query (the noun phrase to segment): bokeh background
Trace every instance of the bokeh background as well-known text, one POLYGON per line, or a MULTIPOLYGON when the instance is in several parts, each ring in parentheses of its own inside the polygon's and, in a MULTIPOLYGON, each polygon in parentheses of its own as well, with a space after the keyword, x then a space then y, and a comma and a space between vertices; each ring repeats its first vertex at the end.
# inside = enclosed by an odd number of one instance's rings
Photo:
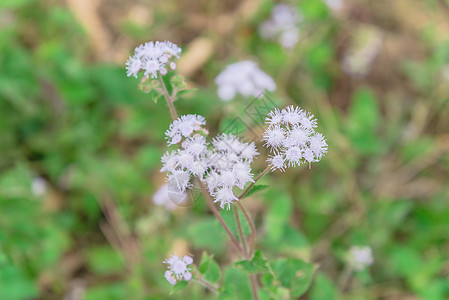
MULTIPOLYGON (((306 0, 289 2, 302 16, 299 41, 293 49, 285 49, 275 41, 262 39, 259 25, 269 18, 275 2, 260 0, 228 1, 192 0, 66 0, 1 0, 0 5, 0 300, 31 299, 99 300, 106 299, 214 299, 213 295, 192 283, 184 290, 171 295, 171 287, 163 277, 165 267, 161 261, 173 252, 188 253, 199 259, 203 251, 213 254, 220 265, 225 266, 236 260, 237 255, 228 244, 228 240, 202 199, 174 209, 153 203, 152 196, 164 182, 160 159, 165 150, 164 133, 171 120, 164 101, 154 102, 151 96, 137 89, 138 80, 126 77, 124 62, 138 44, 151 40, 170 40, 184 48, 178 69, 194 92, 183 94, 176 103, 179 113, 196 113, 206 117, 212 135, 217 133, 240 113, 249 100, 242 97, 226 104, 218 99, 214 78, 227 64, 244 59, 252 59, 277 82, 278 89, 269 96, 280 105, 295 104, 313 112, 319 121, 319 129, 328 138, 329 154, 319 163, 269 175, 261 182, 273 186, 244 200, 258 227, 258 246, 269 259, 280 255, 300 257, 316 264, 317 270, 310 289, 301 299, 364 299, 439 300, 449 299, 449 211, 448 207, 449 163, 449 8, 447 0, 352 0, 334 1, 306 0), (346 278, 346 253, 352 245, 369 245, 372 249, 375 262, 370 268, 346 278)), ((247 285, 238 288, 239 299, 248 299, 247 285)), ((262 154, 253 166, 257 171, 265 168, 262 154)), ((232 281, 233 274, 222 270, 222 280, 232 281)))

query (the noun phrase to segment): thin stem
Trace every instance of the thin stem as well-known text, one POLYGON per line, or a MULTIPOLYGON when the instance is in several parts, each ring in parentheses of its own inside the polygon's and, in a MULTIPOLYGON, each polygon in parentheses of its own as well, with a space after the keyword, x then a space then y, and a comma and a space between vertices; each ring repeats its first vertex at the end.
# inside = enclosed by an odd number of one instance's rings
POLYGON ((218 290, 217 287, 214 286, 208 282, 201 278, 196 278, 192 280, 198 282, 202 285, 207 288, 211 291, 216 294, 218 294, 218 290))
MULTIPOLYGON (((235 217, 239 233, 240 238, 242 242, 245 252, 246 259, 250 259, 250 257, 252 254, 254 242, 255 234, 255 229, 253 224, 251 220, 246 219, 250 225, 251 229, 251 246, 250 251, 248 254, 248 250, 242 228, 238 210, 234 207, 233 208, 235 217)), ((249 276, 253 298, 254 300, 258 300, 259 299, 258 294, 258 286, 256 274, 251 274, 249 276)), ((245 217, 249 217, 246 210, 240 202, 237 202, 239 206, 246 215, 245 217)))
POLYGON ((248 224, 249 224, 251 231, 250 243, 249 254, 248 256, 251 257, 253 253, 254 248, 256 231, 255 228, 254 224, 247 210, 244 206, 239 200, 237 203, 239 207, 242 211, 248 224))
POLYGON ((238 229, 239 235, 245 254, 246 259, 249 259, 249 256, 247 243, 245 237, 243 233, 242 226, 238 210, 235 206, 233 206, 233 210, 236 223, 238 229))
POLYGON ((238 195, 238 199, 240 199, 246 195, 251 189, 259 179, 260 179, 266 174, 270 171, 270 167, 268 165, 256 178, 242 193, 239 197, 238 195))
POLYGON ((236 248, 239 250, 242 255, 246 255, 244 250, 230 230, 229 228, 219 213, 214 204, 203 182, 198 178, 197 179, 197 180, 200 186, 210 208, 213 213, 218 219, 221 224, 231 239, 236 248))
POLYGON ((256 274, 251 274, 249 276, 253 298, 255 300, 259 300, 258 291, 258 285, 257 281, 256 274))
POLYGON ((164 82, 162 78, 162 76, 158 76, 158 79, 162 89, 164 96, 169 107, 170 112, 173 119, 174 120, 176 120, 178 117, 176 110, 173 103, 174 101, 175 96, 174 94, 170 96, 164 82))

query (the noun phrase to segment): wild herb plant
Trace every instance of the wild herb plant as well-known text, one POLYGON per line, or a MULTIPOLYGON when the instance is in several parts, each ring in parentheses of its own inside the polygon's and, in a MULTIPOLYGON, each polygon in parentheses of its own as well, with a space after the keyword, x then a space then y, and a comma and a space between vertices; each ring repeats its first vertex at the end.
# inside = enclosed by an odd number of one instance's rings
MULTIPOLYGON (((291 106, 281 109, 272 109, 265 118, 266 128, 261 139, 270 152, 265 169, 254 178, 251 164, 259 153, 254 142, 246 143, 233 134, 220 133, 208 143, 209 131, 204 117, 196 114, 178 115, 175 107, 176 93, 185 89, 186 85, 182 75, 167 73, 167 63, 173 71, 176 67, 174 60, 179 57, 181 49, 173 43, 156 41, 147 43, 136 48, 134 54, 127 62, 127 75, 137 77, 138 73, 143 73, 141 83, 151 90, 155 90, 165 98, 173 121, 166 132, 167 145, 177 147, 173 150, 167 151, 161 158, 163 166, 160 171, 167 173, 166 197, 176 202, 195 186, 199 187, 210 209, 223 227, 242 260, 234 263, 248 273, 253 299, 259 299, 260 282, 257 274, 264 273, 263 287, 270 293, 277 293, 276 285, 287 287, 287 293, 296 298, 306 291, 313 271, 313 265, 294 258, 288 258, 276 268, 272 267, 256 245, 257 230, 248 210, 244 204, 244 197, 258 190, 257 181, 267 174, 279 170, 283 172, 288 168, 320 161, 328 149, 324 136, 316 131, 317 121, 312 114, 298 107, 291 106), (216 204, 222 209, 232 210, 238 230, 237 238, 217 209, 216 204), (240 209, 251 230, 249 238, 244 235, 239 214, 240 209)), ((237 94, 260 97, 264 90, 274 91, 276 85, 270 76, 261 71, 256 64, 250 61, 244 61, 230 65, 217 77, 216 82, 219 86, 218 95, 227 102, 237 94)), ((181 257, 173 253, 164 263, 169 264, 165 276, 166 280, 177 289, 184 288, 192 278, 213 292, 229 296, 229 287, 207 281, 209 276, 207 265, 210 259, 204 254, 203 263, 195 264, 191 256, 181 257)))

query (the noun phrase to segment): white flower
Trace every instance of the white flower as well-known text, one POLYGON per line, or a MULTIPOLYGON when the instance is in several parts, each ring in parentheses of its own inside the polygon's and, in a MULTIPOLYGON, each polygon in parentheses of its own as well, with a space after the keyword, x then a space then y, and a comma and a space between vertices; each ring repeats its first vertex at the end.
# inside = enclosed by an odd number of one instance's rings
POLYGON ((253 182, 250 164, 258 153, 255 147, 254 143, 244 143, 232 134, 221 134, 215 138, 212 142, 214 149, 210 154, 208 162, 210 170, 206 176, 205 181, 211 194, 215 198, 215 202, 219 202, 221 208, 230 208, 231 203, 238 200, 233 191, 234 186, 243 189, 248 182, 253 182))
POLYGON ((321 133, 316 133, 315 135, 310 138, 310 148, 314 155, 318 158, 320 158, 327 152, 328 146, 324 137, 321 133))
POLYGON ((165 206, 167 210, 172 210, 176 208, 176 206, 186 201, 187 199, 187 192, 182 192, 178 190, 173 186, 167 183, 165 183, 154 193, 153 198, 153 203, 159 206, 165 206))
POLYGON ((277 169, 283 172, 285 171, 285 160, 283 155, 279 154, 275 154, 271 156, 267 159, 267 161, 271 167, 272 172, 273 171, 277 169))
POLYGON ((188 281, 192 278, 191 269, 192 268, 188 266, 193 263, 193 259, 189 256, 180 257, 176 255, 172 255, 171 257, 162 262, 168 264, 168 269, 165 273, 164 276, 170 284, 175 285, 178 280, 184 280, 188 281))
POLYGON ((172 153, 167 152, 162 156, 161 160, 163 164, 163 166, 161 169, 162 172, 169 172, 174 171, 178 163, 178 159, 177 154, 175 151, 170 152, 172 153))
POLYGON ((128 61, 126 62, 127 76, 133 76, 137 78, 137 75, 140 70, 144 71, 144 75, 148 78, 157 78, 158 71, 162 75, 167 74, 167 69, 166 64, 170 62, 169 66, 173 71, 176 67, 176 65, 172 60, 175 58, 179 58, 179 54, 181 53, 181 48, 174 44, 168 41, 160 42, 158 41, 154 42, 152 41, 139 46, 135 50, 134 55, 129 57, 128 61))
POLYGON ((275 108, 275 109, 269 112, 266 119, 266 123, 267 123, 270 125, 276 125, 281 124, 283 120, 283 116, 281 112, 278 108, 275 108))
POLYGON ((282 128, 279 126, 272 126, 274 127, 269 128, 265 131, 263 136, 262 141, 265 141, 265 145, 275 150, 276 149, 282 145, 286 138, 286 131, 282 128))
POLYGON ((275 153, 267 159, 272 171, 277 170, 284 171, 286 167, 291 167, 298 166, 305 162, 311 163, 319 161, 327 151, 327 143, 322 134, 315 132, 314 128, 317 127, 317 122, 311 114, 298 107, 293 106, 289 106, 281 110, 276 109, 270 112, 265 120, 268 126, 264 133, 262 140, 265 141, 265 146, 275 153))
POLYGON ((202 126, 206 124, 204 117, 197 115, 184 115, 171 123, 169 128, 166 132, 169 145, 176 144, 181 144, 181 147, 174 151, 165 153, 161 159, 163 166, 161 169, 162 172, 167 172, 167 179, 171 187, 176 191, 183 192, 192 187, 191 178, 195 176, 202 178, 209 167, 208 163, 210 151, 205 137, 200 134, 208 133, 202 126))
POLYGON ((372 253, 372 249, 368 246, 353 246, 349 249, 349 253, 348 262, 351 267, 358 271, 360 271, 373 264, 374 260, 372 253))
POLYGON ((47 189, 47 181, 43 178, 39 176, 37 176, 32 180, 31 189, 32 192, 34 196, 39 197, 43 196, 46 193, 47 189))
POLYGON ((276 85, 273 79, 268 75, 258 68, 257 63, 250 61, 241 61, 236 63, 235 63, 228 66, 216 77, 215 82, 218 86, 218 96, 224 101, 228 101, 234 98, 238 94, 245 96, 250 96, 259 97, 266 91, 273 91, 276 89, 276 85))
POLYGON ((177 169, 179 170, 174 170, 169 174, 168 178, 168 182, 179 190, 179 191, 184 192, 192 185, 190 182, 190 173, 186 171, 177 169))
POLYGON ((279 43, 285 48, 293 48, 299 40, 299 26, 303 18, 292 6, 282 3, 275 6, 272 11, 271 18, 262 23, 259 27, 259 32, 262 38, 271 40, 278 39, 279 43))
POLYGON ((191 136, 194 132, 199 132, 206 123, 205 118, 199 115, 190 114, 186 115, 183 115, 171 123, 169 128, 166 132, 166 136, 168 140, 168 145, 177 144, 182 141, 182 137, 186 138, 191 136))
POLYGON ((202 154, 205 154, 207 150, 206 139, 204 136, 199 135, 192 138, 193 139, 188 139, 183 143, 182 147, 189 153, 197 157, 202 154))
POLYGON ((235 201, 238 201, 238 199, 234 194, 231 188, 229 187, 224 187, 216 190, 213 194, 215 201, 213 202, 219 202, 220 204, 220 208, 224 209, 227 206, 228 211, 230 208, 230 204, 235 201))

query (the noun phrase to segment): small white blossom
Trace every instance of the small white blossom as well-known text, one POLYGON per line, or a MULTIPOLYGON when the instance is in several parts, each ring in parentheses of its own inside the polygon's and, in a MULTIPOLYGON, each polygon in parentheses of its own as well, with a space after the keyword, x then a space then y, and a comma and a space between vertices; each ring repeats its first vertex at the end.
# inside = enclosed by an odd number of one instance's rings
MULTIPOLYGON (((148 78, 157 78, 158 71, 162 75, 167 74, 167 69, 166 65, 169 61, 179 57, 181 50, 178 46, 168 41, 162 41, 164 42, 157 41, 155 42, 151 41, 139 46, 135 50, 134 55, 129 57, 128 61, 126 62, 127 76, 133 76, 137 78, 137 75, 140 70, 144 71, 144 75, 148 78)), ((172 60, 169 65, 172 70, 176 69, 176 65, 172 60)))
POLYGON ((227 206, 229 210, 230 208, 230 204, 235 201, 238 201, 238 199, 234 194, 231 187, 223 187, 219 188, 212 194, 215 199, 214 202, 216 202, 220 203, 220 207, 223 208, 227 206))
POLYGON ((34 196, 39 197, 43 196, 46 193, 47 189, 47 181, 43 178, 39 176, 37 176, 32 180, 31 189, 32 192, 34 196))
POLYGON ((192 185, 190 182, 190 173, 186 171, 178 169, 177 170, 173 170, 168 176, 168 182, 172 185, 176 187, 179 191, 184 192, 192 185))
POLYGON ((285 171, 285 160, 283 155, 281 154, 275 154, 271 156, 267 159, 267 161, 271 167, 271 169, 272 171, 277 170, 279 170, 283 172, 285 171))
POLYGON ((274 91, 276 88, 276 84, 272 78, 261 70, 255 62, 249 61, 242 61, 235 63, 228 66, 216 77, 215 82, 218 86, 218 96, 224 101, 228 101, 234 98, 238 94, 248 97, 249 96, 259 97, 266 91, 274 91))
POLYGON ((178 280, 183 280, 188 281, 192 278, 191 269, 192 268, 188 266, 193 263, 193 259, 189 256, 180 257, 176 255, 172 255, 172 256, 162 262, 168 264, 168 269, 165 273, 164 276, 170 284, 175 285, 178 280))
POLYGON ((322 134, 315 132, 314 128, 317 127, 317 122, 311 114, 298 107, 293 106, 289 106, 281 110, 276 109, 270 112, 265 120, 268 126, 263 135, 262 141, 265 141, 265 146, 275 153, 267 159, 272 171, 277 170, 283 171, 288 167, 293 167, 298 166, 305 162, 311 163, 319 161, 327 151, 327 143, 322 134))
POLYGON ((211 194, 222 209, 226 207, 229 209, 231 203, 238 200, 233 191, 234 186, 243 189, 248 182, 253 182, 250 164, 258 153, 255 147, 254 143, 245 143, 241 141, 236 137, 231 134, 221 134, 212 141, 214 150, 209 156, 209 164, 210 170, 206 176, 205 181, 211 194))
POLYGON ((290 49, 294 47, 299 40, 300 31, 299 26, 303 19, 302 15, 300 15, 292 6, 282 3, 275 6, 272 11, 271 18, 262 23, 259 27, 259 32, 262 38, 270 40, 278 39, 279 43, 285 48, 290 49))
POLYGON ((351 267, 358 271, 360 271, 373 264, 374 260, 372 252, 372 249, 368 246, 353 246, 349 249, 349 253, 348 262, 351 267))
POLYGON ((183 137, 186 138, 190 137, 195 132, 199 132, 206 123, 205 118, 199 115, 189 114, 187 115, 183 115, 171 123, 169 128, 166 132, 166 136, 168 140, 168 145, 176 144, 180 143, 183 137))
POLYGON ((193 176, 203 178, 208 168, 208 163, 210 152, 208 149, 208 144, 205 137, 200 134, 208 133, 203 127, 206 123, 204 117, 197 115, 184 115, 171 123, 169 129, 166 133, 169 145, 178 144, 182 147, 174 151, 165 153, 161 159, 163 166, 160 172, 167 172, 167 180, 171 187, 176 191, 183 192, 192 187, 191 181, 193 176))

